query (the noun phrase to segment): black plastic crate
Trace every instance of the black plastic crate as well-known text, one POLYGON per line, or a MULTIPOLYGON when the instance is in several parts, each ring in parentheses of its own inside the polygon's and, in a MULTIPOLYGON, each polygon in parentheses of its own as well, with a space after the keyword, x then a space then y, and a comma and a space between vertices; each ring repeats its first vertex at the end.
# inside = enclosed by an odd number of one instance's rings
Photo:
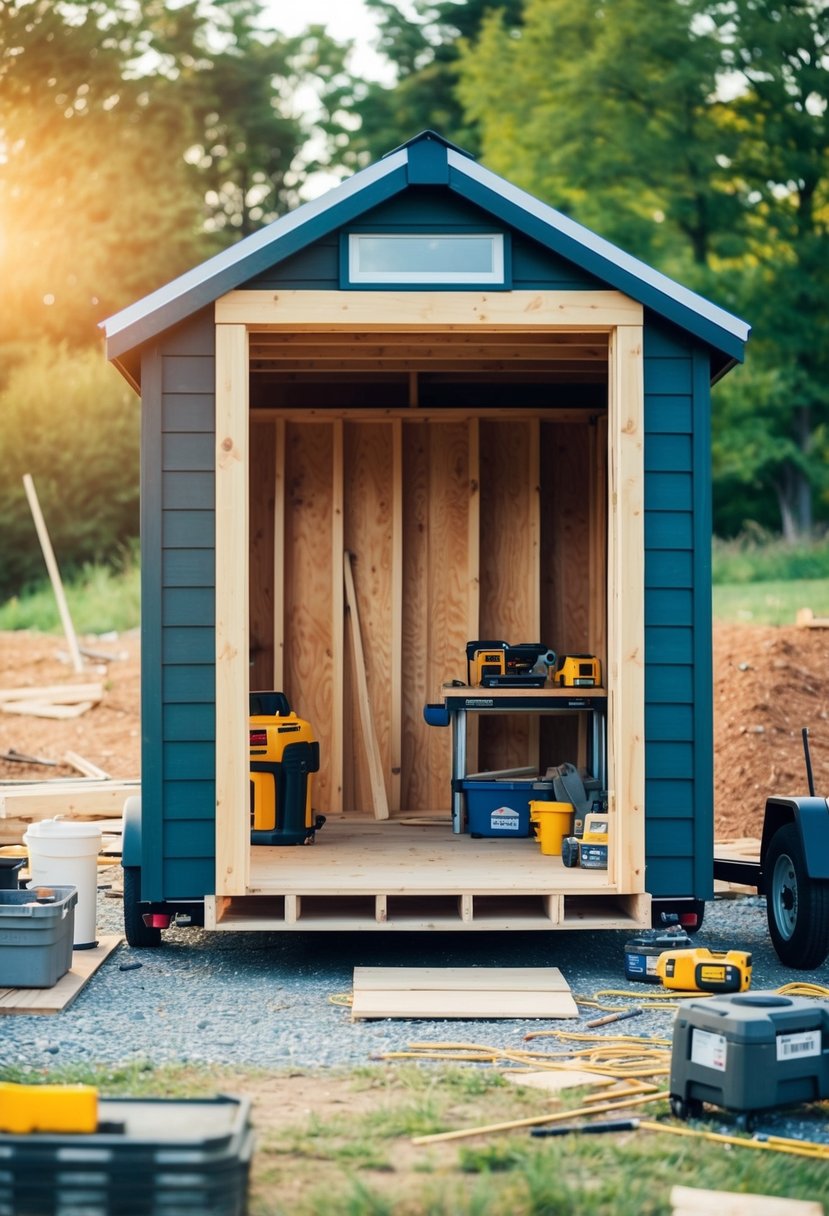
POLYGON ((99 1124, 111 1129, 123 1124, 123 1129, 76 1135, 60 1134, 0 1135, 0 1216, 191 1216, 246 1216, 250 1159, 254 1148, 248 1100, 226 1096, 203 1100, 131 1099, 102 1099, 99 1103, 99 1124))

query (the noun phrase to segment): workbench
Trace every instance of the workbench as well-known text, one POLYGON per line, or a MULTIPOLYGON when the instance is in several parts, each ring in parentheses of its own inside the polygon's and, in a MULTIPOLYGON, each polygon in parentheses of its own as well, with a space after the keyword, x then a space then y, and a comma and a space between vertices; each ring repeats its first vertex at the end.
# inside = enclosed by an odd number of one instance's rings
POLYGON ((464 826, 464 796, 461 783, 466 776, 467 756, 467 715, 516 713, 533 714, 589 714, 587 767, 599 781, 602 789, 606 788, 607 745, 606 741, 607 693, 604 688, 577 689, 567 688, 481 688, 453 684, 443 686, 441 696, 452 730, 452 825, 454 833, 462 833, 464 826))

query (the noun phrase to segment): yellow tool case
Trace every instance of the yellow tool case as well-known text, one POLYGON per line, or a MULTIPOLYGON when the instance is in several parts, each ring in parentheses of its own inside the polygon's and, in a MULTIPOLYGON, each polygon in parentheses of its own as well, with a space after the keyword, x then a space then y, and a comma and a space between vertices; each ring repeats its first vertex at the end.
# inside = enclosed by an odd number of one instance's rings
POLYGON ((312 842, 316 831, 324 822, 324 816, 315 817, 312 808, 312 787, 311 774, 319 770, 319 745, 310 724, 291 710, 287 697, 281 692, 251 692, 249 727, 251 844, 290 845, 312 842))

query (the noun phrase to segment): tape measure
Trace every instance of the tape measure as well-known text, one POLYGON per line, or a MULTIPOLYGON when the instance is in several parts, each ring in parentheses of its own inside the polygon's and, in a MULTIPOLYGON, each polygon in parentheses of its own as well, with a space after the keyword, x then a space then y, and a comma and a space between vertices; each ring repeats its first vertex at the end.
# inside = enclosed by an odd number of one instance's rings
POLYGON ((666 988, 678 990, 723 993, 745 992, 750 988, 752 965, 752 957, 750 953, 738 950, 718 952, 696 947, 696 948, 665 951, 659 957, 656 964, 656 973, 666 988))

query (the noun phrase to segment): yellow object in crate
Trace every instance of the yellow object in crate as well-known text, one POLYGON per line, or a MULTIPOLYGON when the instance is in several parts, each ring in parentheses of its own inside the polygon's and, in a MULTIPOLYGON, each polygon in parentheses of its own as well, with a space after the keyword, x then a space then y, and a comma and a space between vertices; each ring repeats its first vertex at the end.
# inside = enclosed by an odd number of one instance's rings
POLYGON ((531 822, 534 826, 541 853, 545 855, 561 856, 563 838, 573 831, 574 809, 571 803, 554 801, 532 800, 529 804, 531 822))
POLYGON ((80 1084, 58 1085, 54 1084, 32 1085, 2 1082, 0 1086, 0 1132, 25 1135, 36 1132, 49 1133, 94 1133, 98 1126, 98 1096, 96 1088, 80 1084))
POLYGON ((300 844, 313 839, 315 831, 323 825, 324 817, 313 814, 311 774, 319 770, 319 747, 310 724, 291 710, 287 699, 282 692, 256 692, 250 694, 249 740, 251 842, 255 844, 284 845, 300 844))

